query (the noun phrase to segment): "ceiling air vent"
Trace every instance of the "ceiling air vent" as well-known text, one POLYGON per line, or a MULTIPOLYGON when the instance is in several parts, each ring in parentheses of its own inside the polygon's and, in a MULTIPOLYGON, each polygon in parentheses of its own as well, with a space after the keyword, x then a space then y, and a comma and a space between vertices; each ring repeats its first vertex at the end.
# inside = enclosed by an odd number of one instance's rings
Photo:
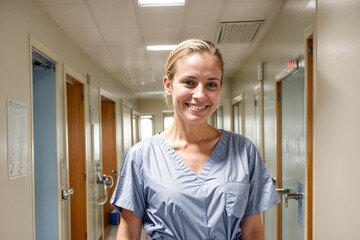
POLYGON ((250 21, 242 22, 244 21, 228 22, 221 22, 219 34, 218 41, 219 44, 226 43, 249 43, 253 41, 260 28, 264 22, 263 20, 259 21, 250 21))

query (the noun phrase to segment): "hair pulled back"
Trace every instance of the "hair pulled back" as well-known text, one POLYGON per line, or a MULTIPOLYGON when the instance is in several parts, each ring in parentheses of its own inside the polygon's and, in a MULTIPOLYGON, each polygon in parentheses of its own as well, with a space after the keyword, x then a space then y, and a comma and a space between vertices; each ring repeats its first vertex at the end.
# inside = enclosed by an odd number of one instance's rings
POLYGON ((168 80, 173 80, 176 69, 176 65, 183 57, 188 56, 195 53, 204 54, 208 54, 215 57, 222 72, 221 78, 221 82, 222 80, 224 72, 224 64, 222 56, 218 48, 211 42, 206 40, 194 39, 189 39, 180 43, 170 54, 167 61, 166 66, 166 76, 170 79, 168 80))

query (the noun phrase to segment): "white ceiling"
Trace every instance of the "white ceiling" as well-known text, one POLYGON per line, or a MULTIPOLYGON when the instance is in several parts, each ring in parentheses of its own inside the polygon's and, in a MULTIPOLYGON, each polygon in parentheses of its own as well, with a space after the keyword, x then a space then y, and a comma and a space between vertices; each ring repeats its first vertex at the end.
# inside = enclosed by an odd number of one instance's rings
POLYGON ((265 33, 277 11, 281 7, 283 0, 186 0, 185 6, 160 7, 139 7, 136 0, 38 0, 42 6, 83 51, 119 81, 132 90, 135 95, 140 98, 151 98, 161 96, 163 90, 162 81, 165 70, 165 64, 169 51, 154 52, 146 50, 146 45, 171 44, 176 44, 183 40, 190 38, 199 38, 213 41, 220 49, 223 55, 225 63, 225 79, 231 78, 241 66, 243 62, 265 33), (232 43, 217 43, 222 22, 237 22, 260 21, 264 21, 252 41, 232 43))

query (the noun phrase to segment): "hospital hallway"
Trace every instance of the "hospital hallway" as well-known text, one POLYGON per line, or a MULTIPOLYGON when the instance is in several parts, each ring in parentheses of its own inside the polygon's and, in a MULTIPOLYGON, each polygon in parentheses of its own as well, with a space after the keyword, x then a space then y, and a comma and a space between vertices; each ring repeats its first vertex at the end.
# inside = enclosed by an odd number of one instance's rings
MULTIPOLYGON (((213 113, 202 120, 216 129, 242 135, 254 144, 270 176, 281 202, 261 213, 266 240, 360 240, 359 224, 360 210, 358 186, 360 179, 359 169, 360 117, 360 80, 357 71, 360 65, 360 0, 173 0, 158 2, 139 0, 0 0, 0 183, 2 194, 0 200, 0 240, 115 240, 120 214, 110 203, 119 178, 124 158, 132 146, 169 128, 174 122, 174 107, 165 98, 164 80, 167 58, 176 45, 187 39, 202 39, 211 41, 221 51, 224 62, 224 73, 221 80, 221 94, 213 113)), ((151 240, 143 229, 141 240, 151 240)), ((226 203, 219 206, 225 214, 226 203)), ((163 167, 160 176, 170 170, 163 167)))

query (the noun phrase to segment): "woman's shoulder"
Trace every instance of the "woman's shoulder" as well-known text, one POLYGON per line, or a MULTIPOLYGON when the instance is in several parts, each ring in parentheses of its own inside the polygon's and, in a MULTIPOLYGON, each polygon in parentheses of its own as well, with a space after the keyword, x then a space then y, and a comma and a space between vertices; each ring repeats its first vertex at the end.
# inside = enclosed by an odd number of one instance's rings
POLYGON ((249 138, 243 135, 237 133, 224 130, 222 130, 223 132, 223 144, 230 148, 234 150, 241 151, 248 151, 253 152, 251 151, 256 151, 256 147, 253 141, 249 138))
POLYGON ((155 144, 157 144, 157 139, 159 138, 159 134, 156 134, 152 136, 144 139, 136 143, 130 147, 128 151, 131 152, 136 152, 141 151, 141 152, 145 151, 150 148, 155 144))
POLYGON ((252 141, 249 138, 245 136, 238 133, 233 132, 225 130, 222 130, 224 136, 231 141, 240 141, 246 143, 250 143, 251 145, 252 141))

